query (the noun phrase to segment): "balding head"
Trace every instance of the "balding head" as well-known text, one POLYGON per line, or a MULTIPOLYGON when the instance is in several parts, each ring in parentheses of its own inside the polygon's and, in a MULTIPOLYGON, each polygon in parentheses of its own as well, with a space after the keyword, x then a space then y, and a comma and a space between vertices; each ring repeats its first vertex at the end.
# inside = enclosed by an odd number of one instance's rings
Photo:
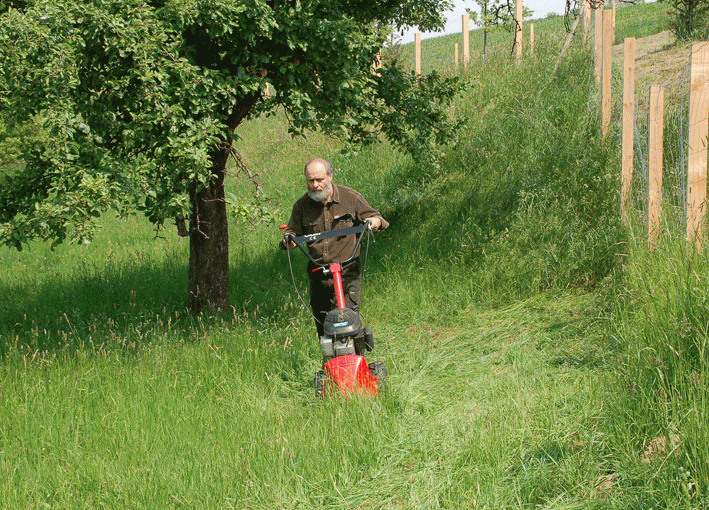
POLYGON ((305 170, 306 176, 309 169, 324 169, 328 176, 333 176, 333 170, 331 164, 326 160, 322 158, 314 158, 307 162, 305 166, 305 170))

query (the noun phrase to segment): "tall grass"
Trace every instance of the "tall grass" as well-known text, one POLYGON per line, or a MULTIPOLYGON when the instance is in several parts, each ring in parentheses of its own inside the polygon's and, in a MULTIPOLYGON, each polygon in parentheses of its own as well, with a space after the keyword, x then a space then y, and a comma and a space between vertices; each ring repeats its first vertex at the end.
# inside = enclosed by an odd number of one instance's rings
POLYGON ((628 243, 612 297, 612 319, 609 323, 609 332, 624 354, 618 369, 622 388, 614 412, 619 419, 609 421, 613 446, 618 453, 619 465, 629 508, 706 508, 709 502, 707 434, 706 391, 706 342, 709 319, 706 312, 708 268, 704 248, 697 250, 693 242, 685 238, 687 178, 688 78, 686 68, 675 76, 667 77, 670 92, 665 114, 663 173, 662 222, 660 238, 652 251, 647 246, 648 197, 647 152, 644 146, 647 129, 645 111, 638 116, 638 136, 628 243))
POLYGON ((477 68, 471 75, 471 90, 456 106, 456 114, 468 117, 467 123, 439 169, 410 166, 394 166, 388 186, 379 180, 375 196, 391 220, 394 244, 385 244, 388 275, 398 266, 406 268, 396 280, 405 281, 406 290, 393 283, 389 296, 408 292, 406 299, 417 289, 431 289, 431 300, 440 304, 433 309, 420 297, 416 298, 428 315, 440 310, 443 317, 452 313, 447 303, 477 302, 503 304, 554 288, 594 288, 612 272, 623 234, 618 221, 616 159, 613 149, 602 143, 597 109, 591 99, 594 89, 593 76, 577 69, 589 69, 587 57, 579 53, 563 64, 556 75, 549 74, 549 58, 511 66, 493 64, 477 68))
POLYGON ((647 168, 641 163, 634 179, 634 199, 630 217, 630 239, 613 304, 614 309, 610 332, 617 340, 626 356, 620 368, 626 390, 618 404, 622 419, 615 423, 619 447, 628 466, 629 493, 634 495, 636 508, 648 497, 658 507, 704 508, 709 502, 707 433, 706 352, 708 315, 706 309, 708 268, 704 250, 697 250, 693 242, 685 238, 687 99, 672 104, 665 119, 662 225, 660 236, 653 250, 647 247, 647 168))
MULTIPOLYGON (((707 277, 709 273, 706 258, 684 239, 665 232, 661 242, 651 251, 647 250, 645 237, 641 236, 631 244, 623 276, 624 284, 618 296, 612 331, 627 353, 623 369, 627 392, 619 405, 623 418, 617 425, 625 424, 617 439, 628 441, 627 458, 635 460, 631 479, 644 479, 651 489, 657 505, 667 508, 682 504, 692 507, 703 507, 707 505, 709 466, 707 426, 707 325, 709 321, 707 310, 707 277)), ((635 486, 636 497, 646 489, 635 486)))
POLYGON ((662 2, 650 2, 634 5, 630 5, 619 3, 616 13, 616 36, 615 43, 620 45, 625 37, 634 37, 639 38, 653 35, 669 29, 670 16, 667 13, 666 5, 662 2))

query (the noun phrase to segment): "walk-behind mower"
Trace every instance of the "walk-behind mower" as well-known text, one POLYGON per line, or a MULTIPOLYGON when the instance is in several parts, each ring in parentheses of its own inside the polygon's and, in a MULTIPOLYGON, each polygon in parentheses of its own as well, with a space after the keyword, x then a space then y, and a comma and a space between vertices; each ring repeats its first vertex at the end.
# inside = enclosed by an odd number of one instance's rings
MULTIPOLYGON (((370 228, 368 222, 359 226, 300 236, 287 236, 286 242, 292 241, 306 255, 319 271, 332 274, 337 308, 333 309, 326 315, 324 323, 324 333, 319 339, 323 357, 323 368, 316 373, 315 384, 318 397, 350 394, 355 393, 377 396, 383 392, 387 373, 384 363, 375 361, 368 364, 363 355, 364 351, 372 351, 374 346, 373 333, 371 327, 364 327, 357 307, 347 308, 345 302, 342 275, 342 265, 354 259, 361 244, 364 233, 370 228), (357 241, 352 254, 348 259, 327 265, 317 263, 302 245, 329 238, 346 236, 357 235, 357 241)), ((282 224, 281 229, 287 228, 282 224)))

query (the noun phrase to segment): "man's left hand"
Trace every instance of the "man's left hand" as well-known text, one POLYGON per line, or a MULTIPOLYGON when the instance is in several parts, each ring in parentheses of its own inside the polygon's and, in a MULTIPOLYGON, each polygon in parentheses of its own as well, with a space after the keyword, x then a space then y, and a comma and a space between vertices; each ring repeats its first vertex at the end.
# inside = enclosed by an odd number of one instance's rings
POLYGON ((378 232, 381 228, 381 218, 377 217, 368 218, 369 225, 372 232, 378 232))

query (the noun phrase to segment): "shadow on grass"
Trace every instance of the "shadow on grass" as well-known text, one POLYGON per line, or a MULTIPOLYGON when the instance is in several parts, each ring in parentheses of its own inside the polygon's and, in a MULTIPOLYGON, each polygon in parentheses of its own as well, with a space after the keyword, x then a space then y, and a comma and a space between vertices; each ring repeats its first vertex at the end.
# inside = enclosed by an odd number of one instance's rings
POLYGON ((50 351, 87 341, 109 331, 118 336, 131 327, 146 323, 148 318, 164 317, 184 310, 184 294, 186 287, 186 269, 183 277, 177 263, 160 264, 148 263, 143 265, 109 262, 104 264, 79 262, 70 275, 46 275, 35 288, 28 288, 29 284, 1 285, 0 290, 6 298, 0 306, 0 352, 6 354, 8 349, 23 346, 42 351, 50 351))
POLYGON ((187 261, 135 262, 78 263, 69 275, 46 275, 35 288, 29 288, 29 284, 0 284, 0 292, 5 297, 0 304, 0 354, 5 355, 12 349, 37 350, 51 352, 72 347, 100 345, 103 338, 118 338, 134 346, 168 330, 186 340, 196 335, 196 330, 238 316, 240 320, 257 322, 276 320, 283 315, 289 294, 294 295, 287 262, 283 254, 275 250, 271 255, 253 260, 236 260, 230 268, 230 289, 232 309, 219 316, 197 318, 190 316, 187 309, 187 261))

